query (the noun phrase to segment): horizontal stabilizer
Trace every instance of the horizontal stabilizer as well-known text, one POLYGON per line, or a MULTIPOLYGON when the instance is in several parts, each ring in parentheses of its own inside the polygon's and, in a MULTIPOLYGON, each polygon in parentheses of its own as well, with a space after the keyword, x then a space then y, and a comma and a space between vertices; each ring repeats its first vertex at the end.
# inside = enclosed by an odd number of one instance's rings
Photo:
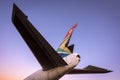
POLYGON ((68 48, 71 52, 72 54, 74 49, 74 44, 73 44, 69 46, 68 47, 68 48))
POLYGON ((47 41, 37 30, 31 23, 27 18, 27 17, 14 3, 13 6, 13 10, 12 17, 12 21, 18 31, 24 40, 31 50, 38 61, 41 65, 44 71, 45 70, 49 70, 56 67, 67 65, 67 64, 60 56, 52 47, 47 41))
POLYGON ((71 70, 68 74, 86 74, 99 73, 108 73, 113 71, 102 68, 97 67, 90 65, 88 65, 88 66, 82 69, 75 69, 71 70))

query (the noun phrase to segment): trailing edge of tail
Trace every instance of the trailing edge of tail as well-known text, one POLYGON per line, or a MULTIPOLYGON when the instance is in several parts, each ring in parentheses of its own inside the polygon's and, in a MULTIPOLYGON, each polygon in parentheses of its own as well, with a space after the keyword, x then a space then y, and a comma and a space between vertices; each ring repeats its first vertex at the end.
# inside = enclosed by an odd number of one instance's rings
POLYGON ((63 42, 62 42, 57 50, 58 53, 65 53, 69 54, 73 53, 74 45, 75 44, 73 44, 69 46, 68 45, 71 37, 74 30, 78 24, 76 23, 75 25, 71 27, 64 38, 63 42))

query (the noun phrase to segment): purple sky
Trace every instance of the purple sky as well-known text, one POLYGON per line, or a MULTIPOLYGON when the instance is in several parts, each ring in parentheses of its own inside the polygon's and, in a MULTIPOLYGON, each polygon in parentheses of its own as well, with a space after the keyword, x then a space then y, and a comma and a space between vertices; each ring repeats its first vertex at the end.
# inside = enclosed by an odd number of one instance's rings
POLYGON ((0 34, 1 38, 0 39, 0 80, 22 80, 29 75, 34 72, 40 69, 41 69, 41 67, 24 41, 15 28, 11 21, 12 8, 12 4, 15 2, 18 6, 28 17, 28 18, 31 22, 48 41, 54 48, 55 49, 57 49, 69 28, 75 24, 77 21, 78 25, 73 34, 71 40, 70 44, 74 43, 75 45, 75 52, 79 53, 81 57, 81 61, 77 67, 82 68, 90 64, 96 66, 102 67, 108 69, 113 70, 114 72, 106 74, 90 74, 70 75, 66 75, 59 80, 119 80, 120 78, 120 62, 119 64, 120 58, 120 1, 118 0, 38 0, 7 0, 3 0, 1 1, 0 2, 0 34))

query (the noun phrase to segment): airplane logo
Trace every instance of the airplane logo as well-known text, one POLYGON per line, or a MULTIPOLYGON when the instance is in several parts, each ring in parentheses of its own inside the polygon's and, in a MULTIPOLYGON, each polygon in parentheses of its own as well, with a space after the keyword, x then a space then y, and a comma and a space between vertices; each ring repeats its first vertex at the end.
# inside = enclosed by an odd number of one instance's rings
POLYGON ((18 31, 30 49, 40 64, 42 68, 42 70, 38 70, 38 71, 30 75, 23 80, 57 80, 59 79, 66 74, 79 74, 102 73, 107 73, 112 71, 105 69, 97 67, 90 65, 82 69, 76 69, 75 66, 79 63, 81 58, 79 54, 73 52, 74 46, 74 44, 70 45, 70 46, 68 45, 71 37, 74 30, 78 24, 75 24, 68 32, 64 38, 63 42, 62 42, 56 52, 47 41, 37 30, 31 23, 27 18, 27 16, 14 4, 13 4, 12 21, 15 27, 18 31))

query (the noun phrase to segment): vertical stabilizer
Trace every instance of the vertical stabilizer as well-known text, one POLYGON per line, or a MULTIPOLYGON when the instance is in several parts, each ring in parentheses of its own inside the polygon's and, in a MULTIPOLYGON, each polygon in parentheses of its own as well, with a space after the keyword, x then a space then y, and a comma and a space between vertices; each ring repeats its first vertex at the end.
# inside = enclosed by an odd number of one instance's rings
POLYGON ((63 42, 62 42, 57 50, 59 53, 66 53, 70 54, 73 53, 74 44, 69 46, 68 45, 71 37, 74 30, 78 24, 76 23, 73 27, 72 25, 72 29, 71 27, 65 36, 63 42))

